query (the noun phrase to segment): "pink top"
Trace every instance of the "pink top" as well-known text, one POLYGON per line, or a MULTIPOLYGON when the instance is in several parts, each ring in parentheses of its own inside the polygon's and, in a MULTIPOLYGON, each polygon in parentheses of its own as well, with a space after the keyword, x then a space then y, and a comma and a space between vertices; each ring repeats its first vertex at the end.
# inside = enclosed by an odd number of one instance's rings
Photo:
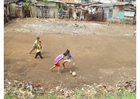
POLYGON ((54 61, 55 65, 57 63, 62 59, 63 59, 64 55, 63 57, 63 54, 61 54, 57 56, 54 61))

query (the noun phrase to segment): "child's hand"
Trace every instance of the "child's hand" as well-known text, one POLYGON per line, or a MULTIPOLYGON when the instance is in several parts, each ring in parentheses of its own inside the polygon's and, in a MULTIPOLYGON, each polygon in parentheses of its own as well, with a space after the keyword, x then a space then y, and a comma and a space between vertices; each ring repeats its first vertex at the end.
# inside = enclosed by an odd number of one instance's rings
POLYGON ((75 65, 75 62, 73 62, 73 65, 75 65))

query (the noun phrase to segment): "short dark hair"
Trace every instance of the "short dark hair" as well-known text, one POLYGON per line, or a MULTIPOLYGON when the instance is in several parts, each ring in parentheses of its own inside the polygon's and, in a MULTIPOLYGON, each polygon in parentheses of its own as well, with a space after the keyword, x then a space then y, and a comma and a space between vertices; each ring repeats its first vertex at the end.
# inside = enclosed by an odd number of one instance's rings
POLYGON ((40 39, 40 37, 38 37, 35 39, 40 39))
POLYGON ((67 56, 67 52, 66 52, 62 54, 65 56, 67 56))
POLYGON ((69 55, 70 51, 69 48, 68 50, 67 48, 66 53, 68 53, 69 55))

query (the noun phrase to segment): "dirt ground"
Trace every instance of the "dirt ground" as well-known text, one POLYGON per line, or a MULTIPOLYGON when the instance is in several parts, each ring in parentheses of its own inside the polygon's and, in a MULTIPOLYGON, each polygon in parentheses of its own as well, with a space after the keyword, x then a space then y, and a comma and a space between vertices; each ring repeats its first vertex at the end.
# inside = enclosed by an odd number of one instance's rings
MULTIPOLYGON (((35 31, 35 28, 28 26, 29 32, 27 31, 23 33, 23 31, 17 31, 16 28, 20 29, 24 23, 30 24, 29 20, 22 19, 17 21, 22 24, 20 25, 15 22, 8 23, 4 27, 4 78, 15 79, 26 81, 31 81, 34 83, 40 83, 49 88, 59 85, 61 82, 65 86, 70 88, 83 86, 83 84, 88 84, 90 85, 96 83, 108 83, 112 84, 121 79, 127 80, 131 77, 136 77, 136 37, 132 35, 135 29, 135 26, 127 25, 125 26, 116 24, 110 25, 106 28, 102 28, 104 24, 100 24, 100 32, 104 31, 108 32, 113 31, 114 35, 112 34, 108 35, 94 34, 90 34, 86 35, 86 33, 81 35, 77 34, 72 35, 67 33, 47 33, 43 31, 45 33, 30 33, 35 31), (57 75, 57 68, 54 69, 54 72, 51 72, 50 69, 53 65, 54 58, 58 55, 64 52, 67 48, 70 50, 75 60, 76 65, 72 66, 72 71, 76 71, 77 75, 76 77, 72 77, 69 72, 68 68, 61 71, 62 73, 61 75, 57 75), (27 54, 30 49, 37 36, 41 38, 43 48, 42 53, 43 59, 38 58, 34 59, 36 51, 31 54, 27 54), (117 30, 113 29, 114 26, 117 26, 117 30), (129 33, 129 36, 124 34, 129 33), (118 36, 114 34, 121 34, 118 36)), ((69 25, 73 21, 68 21, 67 21, 69 25)), ((88 25, 87 21, 85 25, 88 25)), ((79 23, 81 22, 76 22, 79 23)))

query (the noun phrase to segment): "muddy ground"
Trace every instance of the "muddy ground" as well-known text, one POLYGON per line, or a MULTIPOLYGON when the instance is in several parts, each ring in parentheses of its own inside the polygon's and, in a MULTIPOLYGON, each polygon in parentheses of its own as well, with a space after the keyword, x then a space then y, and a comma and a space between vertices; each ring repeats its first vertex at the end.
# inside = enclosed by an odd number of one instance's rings
POLYGON ((31 81, 34 83, 40 83, 49 88, 59 85, 61 82, 65 86, 70 88, 83 86, 83 84, 88 84, 90 85, 96 83, 107 83, 112 84, 119 80, 128 80, 132 77, 136 78, 136 38, 133 34, 135 30, 135 25, 116 24, 104 23, 100 23, 80 21, 63 20, 49 19, 38 19, 34 18, 34 19, 29 18, 27 19, 15 19, 8 23, 4 24, 4 78, 12 79, 16 79, 24 81, 31 81), (69 72, 68 68, 61 71, 62 73, 61 75, 57 75, 57 68, 51 73, 50 69, 53 65, 54 58, 58 55, 64 52, 66 49, 70 49, 73 56, 76 64, 72 67, 73 71, 76 71, 77 75, 76 77, 72 77, 69 72), (27 54, 30 49, 37 36, 41 38, 43 48, 42 53, 43 59, 39 58, 35 59, 36 50, 31 54, 27 54))

